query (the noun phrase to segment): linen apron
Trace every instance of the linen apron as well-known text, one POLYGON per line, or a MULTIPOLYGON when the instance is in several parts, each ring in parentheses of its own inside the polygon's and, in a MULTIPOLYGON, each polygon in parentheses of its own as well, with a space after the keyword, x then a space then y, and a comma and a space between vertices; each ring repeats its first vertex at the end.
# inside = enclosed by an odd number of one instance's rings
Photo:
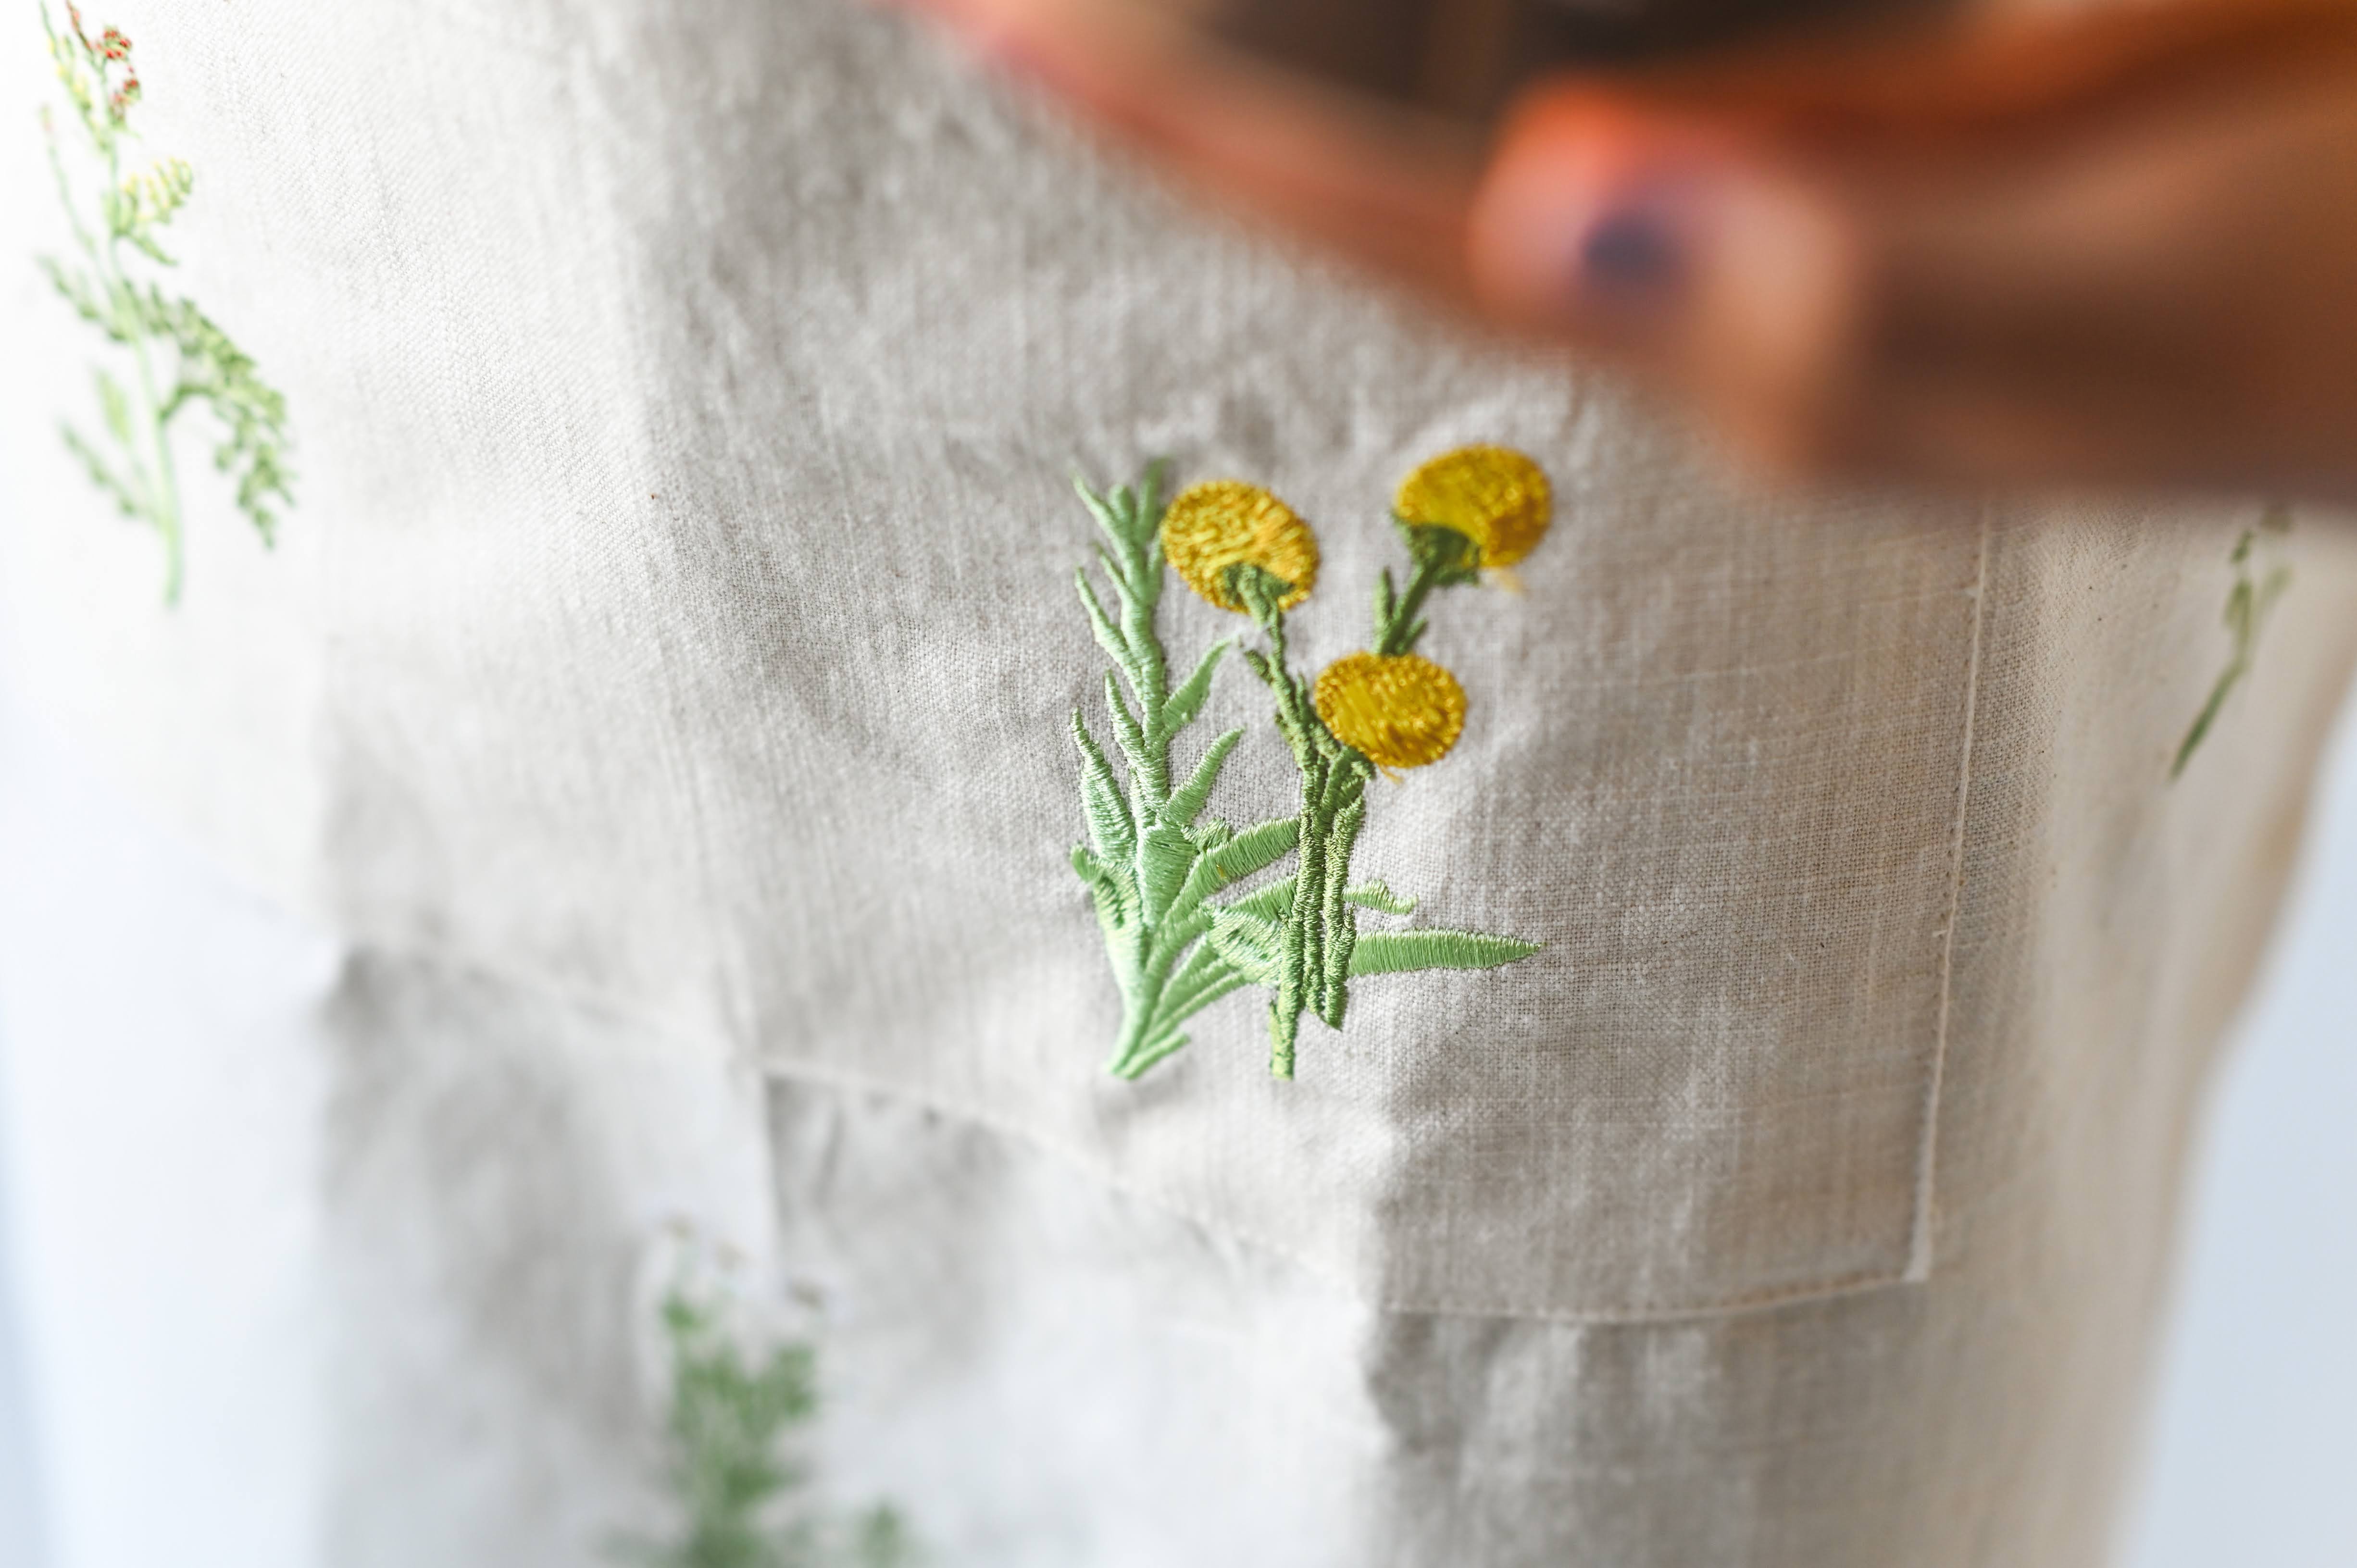
MULTIPOLYGON (((4 1015, 28 1322, 48 1372, 50 1529, 77 1563, 582 1564, 645 1505, 653 1408, 635 1304, 652 1237, 680 1214, 823 1304, 821 1473, 846 1497, 888 1494, 945 1564, 2061 1565, 2098 1562, 2136 1425, 2197 1099, 2291 864, 2309 775, 2357 645, 2357 563, 2340 521, 2264 507, 1747 492, 1700 442, 1583 367, 1521 353, 1189 209, 884 14, 823 0, 124 1, 86 16, 135 39, 141 147, 193 169, 170 276, 284 392, 291 493, 266 551, 195 434, 179 439, 186 585, 167 608, 156 532, 122 521, 58 428, 99 425, 87 368, 106 347, 29 261, 72 252, 35 116, 61 100, 29 5, 9 23, 0 172, 11 221, 1 588, 20 738, 4 1015), (1317 587, 1287 614, 1293 660, 1311 673, 1368 645, 1368 596, 1406 560, 1389 510, 1417 464, 1478 444, 1523 453, 1546 476, 1552 526, 1512 574, 1436 594, 1420 647, 1465 694, 1447 757, 1369 783, 1353 865, 1416 908, 1365 929, 1459 929, 1536 944, 1513 962, 1355 978, 1343 1028, 1305 1021, 1290 1080, 1271 1076, 1267 991, 1247 984, 1186 1020, 1187 1045, 1132 1079, 1104 1071, 1125 1003, 1071 848, 1091 833, 1073 714, 1112 753, 1106 655, 1072 586, 1101 536, 1071 482, 1247 480, 1315 530, 1317 587), (2244 670, 2222 613, 2239 584, 2264 606, 2244 670), (191 1495, 177 1522, 118 1507, 151 1485, 191 1495)), ((1213 808, 1238 827, 1294 811, 1297 767, 1240 652, 1229 654, 1179 753, 1241 728, 1213 808)), ((1213 643, 1258 632, 1169 575, 1156 622, 1178 677, 1213 643)))

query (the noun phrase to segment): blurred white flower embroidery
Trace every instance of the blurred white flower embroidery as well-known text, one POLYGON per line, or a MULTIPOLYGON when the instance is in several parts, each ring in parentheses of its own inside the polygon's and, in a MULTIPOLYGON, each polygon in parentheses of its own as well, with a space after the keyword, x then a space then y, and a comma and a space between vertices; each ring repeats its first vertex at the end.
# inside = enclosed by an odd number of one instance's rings
POLYGON ((42 256, 39 263, 59 295, 116 348, 125 381, 102 364, 93 369, 97 398, 109 443, 102 446, 68 423, 64 442, 123 514, 155 527, 166 548, 166 602, 177 601, 184 577, 184 513, 171 443, 171 424, 183 410, 199 403, 210 408, 221 429, 213 455, 216 467, 236 478, 235 501, 268 544, 277 524, 273 501, 290 505, 285 399, 261 379, 253 361, 190 300, 167 296, 140 271, 176 264, 159 237, 191 196, 195 176, 187 162, 167 156, 137 172, 124 173, 131 113, 144 96, 128 38, 111 26, 91 38, 76 5, 65 5, 69 27, 59 32, 44 0, 40 12, 54 65, 82 133, 72 164, 84 171, 77 182, 50 112, 41 113, 52 168, 80 254, 76 263, 42 256))

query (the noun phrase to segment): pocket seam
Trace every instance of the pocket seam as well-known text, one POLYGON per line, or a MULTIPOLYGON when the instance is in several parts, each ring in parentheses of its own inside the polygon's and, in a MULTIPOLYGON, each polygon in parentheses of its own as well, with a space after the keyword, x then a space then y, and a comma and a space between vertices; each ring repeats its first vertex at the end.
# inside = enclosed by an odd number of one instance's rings
POLYGON ((1949 879, 1949 897, 1944 921, 1937 1018, 1919 1144, 1915 1199, 1908 1262, 1898 1281, 1921 1283, 1931 1276, 1934 1249, 1936 1169, 1945 1060, 1952 1019, 1956 929, 1962 904, 1965 846, 1976 723, 1978 688, 1988 616, 1989 569, 1993 544, 1993 503, 1985 501, 1980 511, 1975 583, 1972 590, 1974 622, 1968 650, 1949 879))

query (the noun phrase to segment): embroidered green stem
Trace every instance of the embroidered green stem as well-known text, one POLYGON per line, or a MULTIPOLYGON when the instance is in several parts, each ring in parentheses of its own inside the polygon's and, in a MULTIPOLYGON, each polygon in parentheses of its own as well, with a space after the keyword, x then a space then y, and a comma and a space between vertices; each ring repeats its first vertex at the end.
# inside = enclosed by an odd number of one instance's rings
POLYGON ((1271 1002, 1272 1075, 1292 1078, 1301 1016, 1309 1011, 1338 1030, 1343 1024, 1351 955, 1356 938, 1355 920, 1346 896, 1351 857, 1364 818, 1364 789, 1375 768, 1364 756, 1338 740, 1318 714, 1310 682, 1289 667, 1282 598, 1286 586, 1257 565, 1232 568, 1231 586, 1266 639, 1269 651, 1244 650, 1246 663, 1275 697, 1276 725, 1293 753, 1301 779, 1296 886, 1308 895, 1292 897, 1277 934, 1276 992, 1271 1002))
POLYGON ((75 267, 47 256, 38 260, 55 292, 129 356, 133 383, 126 389, 102 365, 92 375, 111 452, 66 424, 61 436, 96 487, 126 516, 154 527, 166 550, 166 601, 177 602, 185 575, 185 517, 170 432, 175 416, 193 402, 211 408, 224 432, 213 454, 217 468, 237 476, 236 502, 268 544, 276 527, 272 499, 290 503, 285 399, 261 380, 253 360, 187 298, 172 299, 134 275, 133 253, 157 267, 175 265, 160 237, 194 189, 188 165, 174 157, 126 177, 123 156, 131 110, 144 96, 126 38, 111 27, 91 39, 75 5, 67 5, 68 28, 59 30, 44 3, 40 11, 54 65, 101 175, 100 188, 89 200, 78 199, 53 117, 44 109, 42 120, 51 169, 82 263, 75 267))
POLYGON ((2171 781, 2179 777, 2218 718, 2232 693, 2250 671, 2266 618, 2291 581, 2289 564, 2276 564, 2262 577, 2255 576, 2255 555, 2265 541, 2287 535, 2292 521, 2289 507, 2278 503, 2268 507, 2255 528, 2244 530, 2228 558, 2236 575, 2222 616, 2233 641, 2229 660, 2176 751, 2169 772, 2171 781))
POLYGON ((1420 613, 1432 589, 1479 582, 1474 542, 1465 535, 1444 526, 1413 524, 1395 518, 1394 521, 1411 553, 1412 568, 1406 591, 1394 595, 1392 575, 1387 567, 1379 575, 1374 615, 1375 652, 1385 657, 1411 653, 1429 625, 1420 613))

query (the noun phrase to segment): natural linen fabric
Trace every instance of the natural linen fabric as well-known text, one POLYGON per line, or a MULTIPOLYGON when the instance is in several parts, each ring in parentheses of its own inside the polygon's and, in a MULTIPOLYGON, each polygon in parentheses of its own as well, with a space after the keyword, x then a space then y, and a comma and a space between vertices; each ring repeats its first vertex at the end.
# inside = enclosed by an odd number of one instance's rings
MULTIPOLYGON (((2129 1434, 2193 1093, 2272 909, 2317 741, 2351 659, 2357 574, 2338 521, 2304 517, 2256 665, 2179 782, 2169 761, 2226 658, 2227 551, 2257 510, 1752 497, 1585 372, 1507 353, 1169 205, 945 64, 894 20, 815 0, 454 5, 355 0, 336 11, 125 0, 152 142, 199 170, 181 272, 289 394, 300 501, 266 557, 199 476, 186 603, 161 611, 152 542, 114 524, 52 437, 77 377, 16 378, 5 393, 12 678, 163 816, 344 945, 348 961, 306 1015, 328 1062, 316 1307, 341 1371, 323 1383, 328 1562, 582 1562, 598 1528, 582 1499, 629 1469, 627 1276, 662 1208, 682 1202, 830 1293, 834 1470, 900 1499, 949 1563, 2067 1563, 2094 1557, 2129 1434), (1507 595, 1446 595, 1426 643, 1471 698, 1449 758, 1375 790, 1359 865, 1423 901, 1418 918, 1545 942, 1505 970, 1363 981, 1343 1035, 1305 1030, 1297 1080, 1274 1083, 1251 995, 1200 1014, 1187 1051, 1133 1085, 1103 1075, 1119 1003, 1067 849, 1083 832, 1069 714, 1096 708, 1103 664, 1069 585, 1092 537, 1068 478, 1127 479, 1148 456, 1270 487, 1318 529, 1321 581, 1292 622, 1306 669, 1361 648, 1392 484, 1424 457, 1476 440, 1527 451, 1554 482, 1557 521, 1507 595), (733 1082, 741 1115, 697 1147, 662 1119, 733 1082), (484 1385, 522 1389, 487 1427, 458 1416, 484 1385), (486 1483, 537 1442, 532 1487, 486 1483)), ((1200 731, 1251 725, 1222 794, 1239 822, 1286 811, 1292 777, 1257 689, 1232 664, 1200 731)), ((84 334, 28 273, 9 305, 35 362, 77 366, 84 334)), ((42 246, 60 245, 34 138, 16 139, 1 193, 42 246)), ((1180 660, 1245 625, 1172 587, 1163 633, 1180 660)), ((48 93, 39 59, 13 59, 12 103, 48 93)))

